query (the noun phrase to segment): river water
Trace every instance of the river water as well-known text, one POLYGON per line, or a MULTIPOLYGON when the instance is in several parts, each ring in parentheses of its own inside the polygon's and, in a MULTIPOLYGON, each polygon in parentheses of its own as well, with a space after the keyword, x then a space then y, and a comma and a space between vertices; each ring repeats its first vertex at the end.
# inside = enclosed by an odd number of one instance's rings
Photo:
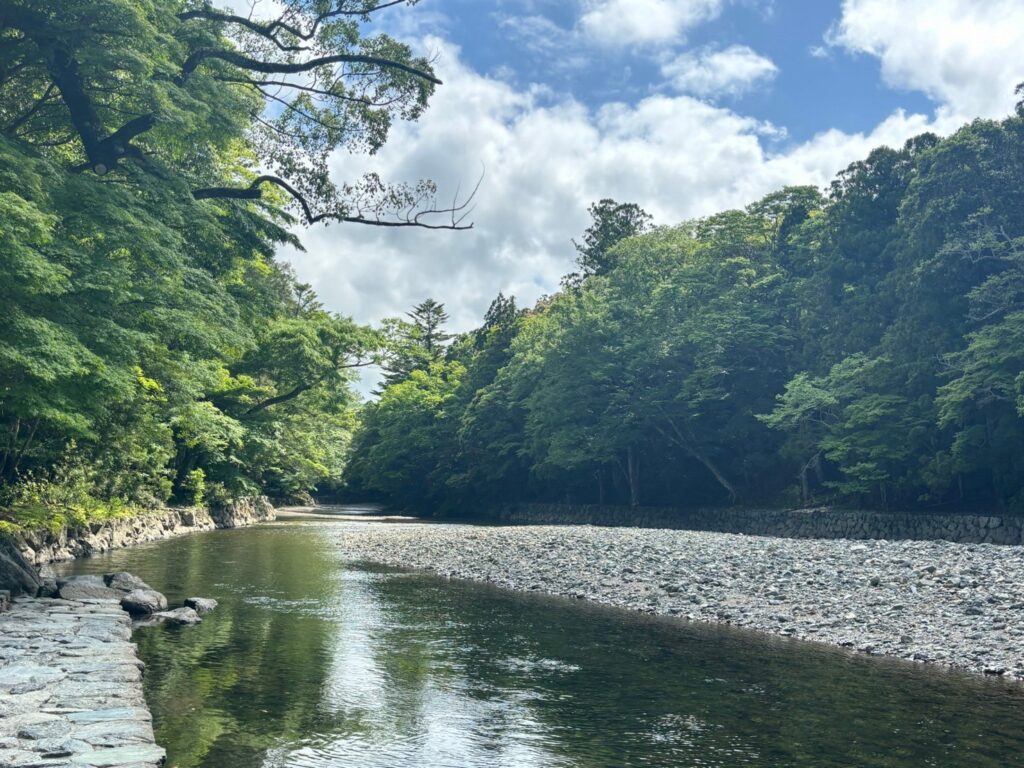
POLYGON ((65 568, 77 573, 129 570, 166 594, 173 604, 192 595, 217 598, 221 605, 197 627, 140 627, 134 636, 147 669, 144 688, 170 768, 498 768, 755 767, 792 768, 1010 768, 1024 765, 1024 687, 890 660, 872 659, 817 645, 693 625, 555 598, 510 593, 489 587, 343 562, 332 546, 332 531, 361 522, 292 522, 188 536, 86 559, 65 568))

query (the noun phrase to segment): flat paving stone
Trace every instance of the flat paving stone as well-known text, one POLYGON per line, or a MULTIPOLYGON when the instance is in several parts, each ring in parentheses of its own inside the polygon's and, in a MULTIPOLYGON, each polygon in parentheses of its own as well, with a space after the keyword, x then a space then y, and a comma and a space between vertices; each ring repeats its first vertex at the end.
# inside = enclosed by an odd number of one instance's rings
POLYGON ((75 755, 70 759, 73 765, 92 766, 96 768, 113 768, 132 763, 158 763, 164 760, 165 752, 162 748, 152 745, 136 745, 107 749, 99 749, 89 752, 75 755))
POLYGON ((136 708, 116 708, 114 709, 80 711, 68 714, 67 719, 74 723, 88 723, 118 721, 129 721, 138 720, 151 721, 151 716, 148 710, 136 708))

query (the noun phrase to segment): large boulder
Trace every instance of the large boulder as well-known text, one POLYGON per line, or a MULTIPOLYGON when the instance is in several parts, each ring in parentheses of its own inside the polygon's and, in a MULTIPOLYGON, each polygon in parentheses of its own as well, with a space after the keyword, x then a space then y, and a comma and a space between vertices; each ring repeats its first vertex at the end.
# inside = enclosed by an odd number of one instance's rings
POLYGON ((24 595, 35 596, 42 583, 36 568, 28 562, 22 554, 15 540, 7 534, 0 533, 0 590, 9 590, 12 596, 24 595))
POLYGON ((164 595, 152 589, 135 589, 121 597, 121 605, 125 610, 134 615, 144 615, 153 614, 167 609, 168 603, 164 595))

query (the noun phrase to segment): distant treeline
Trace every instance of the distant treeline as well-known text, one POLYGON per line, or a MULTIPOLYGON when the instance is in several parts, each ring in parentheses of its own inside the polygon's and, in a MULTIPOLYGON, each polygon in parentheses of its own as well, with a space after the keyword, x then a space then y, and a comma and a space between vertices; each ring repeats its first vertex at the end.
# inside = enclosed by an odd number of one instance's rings
MULTIPOLYGON (((899 150, 880 148, 839 174, 825 195, 810 187, 785 188, 747 207, 672 227, 650 228, 648 217, 635 206, 603 201, 592 208, 594 223, 578 246, 580 270, 566 279, 562 290, 526 312, 499 296, 481 328, 421 355, 408 371, 409 350, 397 352, 388 386, 363 414, 347 476, 349 490, 410 507, 472 511, 492 501, 540 500, 689 506, 738 503, 853 503, 871 507, 1024 509, 1024 108, 1005 121, 977 121, 947 139, 922 134, 899 150)), ((403 338, 414 347, 424 334, 414 329, 403 338)))

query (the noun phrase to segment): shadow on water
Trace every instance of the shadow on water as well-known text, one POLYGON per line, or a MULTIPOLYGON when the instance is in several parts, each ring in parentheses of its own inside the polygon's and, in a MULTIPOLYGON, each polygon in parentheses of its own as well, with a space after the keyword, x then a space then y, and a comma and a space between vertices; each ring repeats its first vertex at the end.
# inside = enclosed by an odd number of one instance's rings
POLYGON ((823 647, 651 618, 559 599, 509 593, 484 586, 340 562, 329 541, 336 522, 307 522, 197 535, 121 551, 71 565, 76 572, 133 571, 176 602, 192 594, 217 598, 221 606, 199 626, 139 628, 135 638, 147 667, 145 685, 159 740, 169 751, 168 766, 217 768, 358 766, 372 768, 448 768, 562 766, 597 768, 624 766, 878 768, 1003 768, 1024 764, 1024 687, 850 654, 823 647))

